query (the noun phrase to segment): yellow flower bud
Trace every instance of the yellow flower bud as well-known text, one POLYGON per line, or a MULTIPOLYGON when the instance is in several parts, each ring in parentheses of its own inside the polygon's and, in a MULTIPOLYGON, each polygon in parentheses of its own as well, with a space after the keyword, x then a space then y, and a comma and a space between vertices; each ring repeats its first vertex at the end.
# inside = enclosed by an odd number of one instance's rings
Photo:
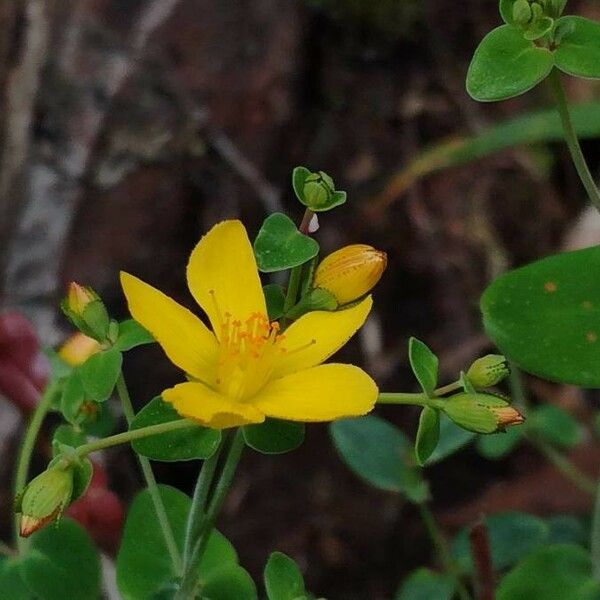
POLYGON ((91 288, 82 286, 72 281, 69 286, 66 301, 66 305, 71 312, 82 318, 85 308, 92 302, 99 299, 97 295, 91 288))
POLYGON ((88 358, 103 349, 100 343, 80 332, 77 332, 68 338, 58 351, 59 356, 70 366, 76 366, 85 362, 88 358))
POLYGON ((490 354, 476 360, 472 364, 467 371, 466 375, 470 383, 476 388, 486 388, 496 385, 509 375, 510 371, 506 358, 501 355, 494 355, 490 354))
POLYGON ((20 526, 20 533, 21 537, 27 537, 50 522, 59 517, 70 501, 73 491, 73 471, 72 466, 57 465, 49 468, 35 478, 27 485, 17 503, 16 511, 21 513, 20 526))
POLYGON ((361 298, 375 286, 381 277, 387 265, 387 257, 385 253, 368 245, 360 244, 354 244, 342 248, 326 257, 318 266, 315 273, 313 284, 315 288, 323 288, 332 294, 340 305, 347 304, 361 298))

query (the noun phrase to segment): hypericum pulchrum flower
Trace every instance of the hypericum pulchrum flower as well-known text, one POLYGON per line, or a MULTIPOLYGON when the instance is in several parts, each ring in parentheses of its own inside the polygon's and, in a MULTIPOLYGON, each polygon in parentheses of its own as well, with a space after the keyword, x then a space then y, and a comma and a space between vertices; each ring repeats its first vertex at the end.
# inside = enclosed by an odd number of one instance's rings
POLYGON ((371 246, 363 244, 352 244, 344 247, 334 252, 323 259, 316 269, 313 284, 315 288, 323 288, 332 294, 340 305, 352 302, 360 298, 370 291, 377 283, 381 277, 387 265, 387 256, 384 252, 377 250, 371 246))
POLYGON ((369 296, 353 307, 335 312, 317 311, 308 313, 297 320, 281 335, 277 323, 269 323, 265 300, 252 248, 244 227, 240 221, 226 221, 216 225, 204 236, 192 252, 187 269, 187 280, 192 295, 207 315, 212 327, 211 332, 198 317, 161 292, 129 274, 121 273, 121 280, 132 316, 153 334, 171 361, 185 372, 189 380, 163 392, 163 399, 172 404, 179 414, 213 428, 225 428, 264 421, 266 416, 297 421, 326 421, 365 414, 373 408, 379 390, 368 375, 356 366, 343 364, 320 364, 344 345, 363 324, 373 302, 369 296))
POLYGON ((58 464, 49 468, 33 479, 25 488, 17 501, 16 512, 21 513, 20 524, 20 533, 21 537, 27 537, 61 515, 70 502, 73 490, 73 466, 58 464))

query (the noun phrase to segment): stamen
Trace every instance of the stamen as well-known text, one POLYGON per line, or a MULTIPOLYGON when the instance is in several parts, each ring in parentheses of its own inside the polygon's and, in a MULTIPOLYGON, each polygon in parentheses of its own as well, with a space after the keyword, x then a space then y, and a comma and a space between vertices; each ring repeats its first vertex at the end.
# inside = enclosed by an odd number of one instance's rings
POLYGON ((314 339, 311 339, 310 341, 303 345, 298 347, 291 350, 289 350, 286 348, 282 347, 281 350, 283 352, 288 356, 302 351, 316 344, 318 340, 314 339))

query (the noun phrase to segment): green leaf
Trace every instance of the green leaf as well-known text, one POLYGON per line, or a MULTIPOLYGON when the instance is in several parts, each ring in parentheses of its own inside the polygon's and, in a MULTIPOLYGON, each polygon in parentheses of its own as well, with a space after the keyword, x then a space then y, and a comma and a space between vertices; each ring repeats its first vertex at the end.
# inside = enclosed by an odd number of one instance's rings
POLYGON ((285 295, 283 287, 277 284, 269 284, 263 287, 263 292, 265 296, 269 320, 273 321, 278 319, 283 316, 283 313, 285 301, 285 295))
POLYGON ((100 565, 99 554, 93 543, 81 526, 68 519, 63 519, 56 526, 45 528, 33 534, 26 559, 22 562, 20 570, 24 581, 36 597, 46 600, 97 600, 100 595, 100 565))
POLYGON ((554 20, 549 17, 541 17, 530 24, 524 32, 523 36, 526 40, 533 41, 538 40, 551 32, 554 26, 554 20))
MULTIPOLYGON (((499 571, 511 566, 537 547, 547 542, 549 527, 543 520, 527 514, 515 512, 510 512, 491 516, 485 518, 489 539, 494 569, 499 571)), ((452 545, 452 554, 462 571, 471 573, 473 569, 469 540, 468 530, 464 529, 458 534, 452 545)))
POLYGON ((453 600, 455 586, 453 580, 450 576, 437 573, 426 568, 419 568, 411 573, 403 582, 396 595, 394 600, 453 600))
POLYGON ((283 213, 274 213, 265 220, 255 240, 254 247, 258 268, 263 272, 272 272, 284 270, 304 264, 319 253, 319 245, 314 239, 299 232, 293 221, 283 213))
POLYGON ((133 319, 129 319, 119 323, 119 335, 113 347, 122 352, 123 352, 139 346, 154 343, 155 340, 151 333, 133 319))
POLYGON ((247 425, 243 427, 243 433, 246 444, 255 450, 264 454, 281 454, 289 452, 299 447, 304 442, 305 428, 304 423, 293 422, 273 419, 266 419, 264 423, 252 425, 247 425))
MULTIPOLYGON (((167 588, 177 575, 174 570, 155 512, 154 505, 148 490, 143 490, 133 501, 128 513, 121 546, 117 559, 117 585, 124 600, 147 600, 167 588)), ((204 555, 199 566, 201 584, 207 586, 215 581, 221 580, 225 589, 235 589, 235 582, 230 587, 224 583, 222 568, 237 565, 237 554, 227 539, 215 529, 211 535, 204 555)), ((178 490, 169 486, 159 485, 159 492, 164 503, 168 520, 182 551, 188 514, 191 506, 190 498, 178 490)), ((243 577, 235 573, 231 578, 238 580, 243 577)), ((240 600, 246 600, 252 596, 240 596, 240 600)), ((221 595, 214 598, 221 600, 221 595)), ((243 583, 237 588, 242 589, 243 583)))
POLYGON ((549 528, 549 534, 548 543, 555 544, 562 544, 566 543, 571 544, 577 544, 585 547, 589 541, 589 527, 584 523, 582 519, 569 515, 556 515, 547 519, 546 522, 549 528))
POLYGON ((513 12, 513 8, 516 0, 499 0, 499 9, 501 16, 505 23, 510 25, 514 23, 513 12))
POLYGON ((423 466, 427 460, 433 453, 437 445, 440 434, 440 416, 439 411, 430 407, 424 407, 420 415, 418 431, 417 432, 415 447, 415 455, 419 465, 423 466))
POLYGON ((409 341, 409 357, 411 368, 423 390, 428 396, 432 396, 437 385, 438 373, 438 359, 428 347, 422 342, 416 338, 411 337, 409 341))
POLYGON ((70 423, 74 425, 79 425, 85 419, 85 415, 82 413, 81 408, 86 398, 82 381, 78 371, 74 370, 65 381, 62 391, 60 402, 60 410, 65 419, 70 423))
POLYGON ((442 414, 440 420, 440 437, 436 448, 427 461, 427 465, 431 465, 441 461, 463 448, 470 443, 476 437, 475 433, 463 429, 452 422, 449 418, 442 414))
POLYGON ((116 384, 118 378, 121 372, 122 362, 122 355, 116 348, 112 348, 105 351, 94 354, 81 365, 77 369, 82 382, 86 395, 92 400, 98 402, 102 402, 109 398, 116 384))
POLYGON ((558 544, 540 548, 528 556, 501 580, 496 595, 497 600, 533 599, 556 600, 578 600, 598 598, 599 585, 593 582, 591 575, 591 563, 589 553, 581 547, 564 544, 558 544))
POLYGON ((240 566, 236 564, 232 564, 223 566, 210 577, 206 581, 201 590, 202 597, 210 600, 257 600, 258 597, 255 584, 249 574, 240 566))
POLYGON ((486 102, 502 100, 523 94, 547 77, 553 66, 553 55, 549 50, 535 46, 532 42, 525 40, 519 28, 511 25, 504 25, 493 30, 485 36, 476 50, 467 75, 467 91, 475 100, 486 102))
POLYGON ((72 425, 63 424, 58 426, 54 432, 52 441, 53 457, 60 453, 60 445, 66 445, 75 448, 86 443, 87 437, 84 432, 71 426, 72 425))
POLYGON ((87 435, 97 437, 105 437, 111 434, 115 429, 116 421, 110 403, 107 402, 103 403, 95 404, 96 411, 94 415, 88 415, 84 421, 80 425, 81 428, 87 435))
POLYGON ((528 415, 527 424, 528 429, 540 436, 545 440, 551 443, 565 448, 569 448, 575 446, 581 442, 583 438, 583 430, 577 421, 567 412, 557 406, 551 405, 542 405, 531 410, 528 415))
POLYGON ((4 597, 8 600, 35 600, 34 594, 27 586, 21 574, 22 565, 27 559, 27 557, 11 558, 4 560, 0 563, 0 589, 4 597))
POLYGON ((565 28, 565 33, 558 47, 553 54, 556 66, 565 73, 578 77, 595 79, 600 78, 600 23, 578 16, 565 16, 558 20, 558 27, 565 28))
POLYGON ((268 600, 297 600, 305 598, 306 592, 304 581, 301 571, 293 560, 281 552, 274 552, 270 556, 267 562, 264 573, 264 581, 267 594, 268 600))
POLYGON ((476 445, 477 451, 484 457, 490 460, 497 460, 503 458, 513 450, 522 439, 523 428, 519 427, 510 427, 505 431, 494 434, 477 436, 476 445))
POLYGON ((481 300, 484 326, 488 334, 502 352, 523 370, 546 379, 592 388, 600 388, 600 303, 600 278, 595 275, 600 269, 600 246, 548 257, 500 276, 485 291, 481 300))
MULTIPOLYGON (((132 447, 136 452, 151 459, 166 462, 205 459, 211 456, 219 445, 221 438, 221 431, 198 426, 152 436, 132 441, 132 447)), ((156 397, 147 404, 135 417, 130 426, 130 431, 144 427, 179 420, 180 416, 171 405, 163 401, 161 397, 156 397)))
POLYGON ((370 485, 383 490, 402 493, 411 501, 417 503, 423 502, 429 498, 428 484, 422 478, 420 470, 411 464, 414 453, 410 443, 404 434, 397 428, 388 422, 373 415, 369 415, 365 417, 339 420, 331 423, 330 430, 334 444, 340 456, 352 471, 370 485))

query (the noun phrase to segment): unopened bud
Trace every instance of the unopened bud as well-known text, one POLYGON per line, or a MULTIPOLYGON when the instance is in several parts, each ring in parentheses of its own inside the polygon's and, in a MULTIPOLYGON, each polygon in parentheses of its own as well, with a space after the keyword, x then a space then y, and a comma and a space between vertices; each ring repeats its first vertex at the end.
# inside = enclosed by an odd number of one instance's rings
POLYGON ((26 487, 17 502, 16 510, 21 513, 20 524, 20 533, 21 537, 27 537, 47 524, 60 516, 65 508, 70 502, 73 491, 73 468, 69 465, 58 464, 49 468, 31 481, 26 487))
POLYGON ((515 24, 520 25, 524 25, 528 24, 531 20, 533 15, 531 7, 527 0, 517 0, 513 6, 513 17, 515 24))
POLYGON ((505 400, 497 396, 479 393, 475 394, 459 393, 440 403, 439 408, 445 412, 449 418, 462 428, 476 433, 487 434, 503 431, 507 426, 520 424, 524 422, 523 416, 505 400))
POLYGON ((323 288, 332 294, 341 306, 357 300, 370 291, 377 283, 381 277, 387 265, 387 257, 385 253, 368 245, 360 244, 353 244, 345 247, 327 256, 317 267, 313 283, 315 288, 323 288))
POLYGON ((69 285, 67 297, 61 302, 61 307, 64 313, 79 330, 86 335, 98 341, 103 342, 108 338, 110 326, 110 320, 105 306, 100 298, 91 288, 82 286, 74 282, 69 285))
POLYGON ((88 358, 102 349, 101 344, 92 338, 87 336, 81 332, 77 332, 68 338, 58 351, 58 353, 62 360, 71 366, 76 366, 85 362, 88 358))
POLYGON ((303 192, 304 198, 308 206, 313 207, 316 209, 326 206, 331 199, 335 191, 334 183, 331 177, 321 170, 317 173, 311 173, 306 179, 304 183, 303 192))
POLYGON ((496 385, 502 381, 510 372, 506 358, 501 355, 494 355, 490 354, 474 361, 467 371, 466 376, 470 383, 476 388, 486 388, 496 385))

